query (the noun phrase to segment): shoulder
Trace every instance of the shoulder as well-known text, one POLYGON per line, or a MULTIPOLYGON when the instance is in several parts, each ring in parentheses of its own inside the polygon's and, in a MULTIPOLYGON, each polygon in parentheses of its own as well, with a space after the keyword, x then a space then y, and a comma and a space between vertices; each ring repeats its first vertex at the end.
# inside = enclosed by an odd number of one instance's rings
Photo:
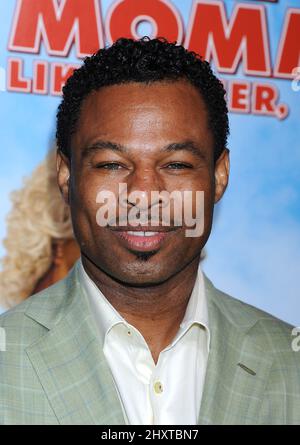
POLYGON ((38 341, 49 332, 48 328, 62 310, 62 294, 66 284, 60 282, 32 296, 0 316, 0 364, 0 398, 3 402, 0 408, 0 424, 23 424, 46 423, 55 424, 57 421, 26 349, 38 341))
POLYGON ((70 300, 74 292, 74 287, 77 283, 76 276, 76 272, 73 268, 67 277, 46 289, 31 296, 13 308, 5 312, 0 315, 0 326, 2 335, 6 337, 6 344, 11 346, 18 344, 19 348, 23 348, 30 344, 40 337, 42 333, 49 330, 63 315, 68 304, 70 304, 70 300))
POLYGON ((284 423, 299 423, 300 401, 300 329, 270 314, 225 293, 215 288, 206 277, 206 291, 210 308, 209 315, 211 315, 209 322, 212 329, 212 335, 217 334, 223 349, 228 345, 234 348, 237 354, 242 354, 250 361, 269 363, 268 373, 265 384, 262 413, 267 424, 274 418, 274 411, 281 413, 280 421, 284 423))
POLYGON ((49 307, 48 299, 50 298, 51 292, 47 289, 46 289, 28 298, 13 308, 0 315, 0 327, 2 332, 2 336, 5 340, 5 352, 4 357, 8 358, 12 353, 19 354, 29 345, 39 338, 47 330, 45 326, 33 320, 27 313, 32 307, 38 305, 41 309, 44 305, 44 308, 49 307))
MULTIPOLYGON (((295 337, 297 334, 297 328, 290 324, 278 318, 271 314, 251 305, 216 288, 209 279, 205 276, 206 291, 209 298, 211 307, 214 307, 213 314, 218 313, 225 317, 230 324, 244 331, 255 340, 257 347, 264 351, 275 352, 279 357, 281 353, 292 356, 295 351, 295 337)), ((297 355, 297 360, 300 361, 300 351, 297 355)))

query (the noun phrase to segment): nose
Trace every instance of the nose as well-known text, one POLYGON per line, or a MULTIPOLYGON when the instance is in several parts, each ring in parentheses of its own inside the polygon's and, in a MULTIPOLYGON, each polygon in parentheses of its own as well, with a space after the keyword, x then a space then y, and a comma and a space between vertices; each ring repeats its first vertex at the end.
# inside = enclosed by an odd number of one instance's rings
POLYGON ((159 174, 154 168, 146 167, 144 168, 136 169, 130 176, 127 180, 127 195, 125 199, 123 199, 123 206, 131 207, 136 206, 139 210, 144 211, 148 210, 155 206, 159 205, 161 202, 161 197, 157 196, 160 192, 164 190, 164 185, 162 180, 159 176, 159 174))

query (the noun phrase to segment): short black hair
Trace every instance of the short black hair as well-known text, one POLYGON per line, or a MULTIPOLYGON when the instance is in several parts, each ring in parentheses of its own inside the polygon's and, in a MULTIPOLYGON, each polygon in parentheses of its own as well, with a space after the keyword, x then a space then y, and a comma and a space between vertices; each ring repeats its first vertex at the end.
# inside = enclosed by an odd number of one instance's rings
POLYGON ((69 158, 71 154, 71 136, 75 132, 83 100, 93 91, 105 86, 134 82, 149 83, 159 81, 187 80, 198 89, 205 104, 208 114, 208 124, 214 138, 214 159, 216 160, 227 145, 227 139, 229 134, 228 113, 225 97, 225 91, 222 83, 214 74, 208 62, 195 52, 186 50, 182 45, 169 42, 164 38, 154 38, 144 37, 139 40, 120 38, 111 46, 99 50, 91 56, 85 58, 82 66, 74 71, 67 81, 63 88, 63 97, 57 112, 57 127, 56 132, 57 148, 69 158))

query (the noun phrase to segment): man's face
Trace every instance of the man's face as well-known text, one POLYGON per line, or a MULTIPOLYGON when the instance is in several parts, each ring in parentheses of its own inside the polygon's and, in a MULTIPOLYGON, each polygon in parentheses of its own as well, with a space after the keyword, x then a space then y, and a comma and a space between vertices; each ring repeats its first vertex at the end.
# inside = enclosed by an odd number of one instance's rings
MULTIPOLYGON (((156 82, 151 84, 133 83, 105 87, 90 94, 83 102, 76 132, 72 138, 71 162, 59 156, 59 185, 70 205, 75 234, 83 255, 100 269, 115 279, 128 284, 144 286, 162 282, 177 273, 198 257, 210 234, 214 202, 220 199, 227 185, 228 173, 228 153, 225 149, 215 166, 214 162, 213 137, 207 123, 207 113, 203 100, 194 86, 182 80, 174 82, 156 82), (119 183, 127 184, 127 195, 138 190, 149 201, 149 206, 140 206, 141 210, 149 215, 148 231, 164 231, 147 237, 132 235, 128 231, 137 230, 142 231, 142 227, 119 226, 121 216, 117 213, 116 226, 99 226, 96 217, 100 204, 95 201, 100 191, 111 191, 118 200, 119 183), (170 226, 162 226, 162 212, 159 218, 160 227, 149 228, 151 207, 162 208, 159 201, 151 201, 151 191, 176 191, 192 191, 192 207, 194 213, 196 208, 196 191, 204 191, 204 229, 200 237, 186 237, 186 227, 183 218, 181 226, 175 225, 174 208, 170 216, 170 226)), ((122 209, 131 210, 135 204, 123 202, 122 209)))

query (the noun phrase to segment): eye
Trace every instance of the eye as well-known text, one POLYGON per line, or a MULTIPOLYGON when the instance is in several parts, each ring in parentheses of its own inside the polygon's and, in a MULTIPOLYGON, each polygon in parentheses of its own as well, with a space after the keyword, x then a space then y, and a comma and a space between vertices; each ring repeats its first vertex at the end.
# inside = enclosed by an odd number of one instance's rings
POLYGON ((175 162, 173 163, 171 163, 167 165, 167 168, 174 169, 180 169, 191 168, 191 165, 183 163, 175 162))
POLYGON ((114 162, 110 162, 112 163, 98 164, 96 166, 96 168, 100 169, 100 168, 104 169, 113 170, 117 170, 122 167, 120 164, 114 162))

